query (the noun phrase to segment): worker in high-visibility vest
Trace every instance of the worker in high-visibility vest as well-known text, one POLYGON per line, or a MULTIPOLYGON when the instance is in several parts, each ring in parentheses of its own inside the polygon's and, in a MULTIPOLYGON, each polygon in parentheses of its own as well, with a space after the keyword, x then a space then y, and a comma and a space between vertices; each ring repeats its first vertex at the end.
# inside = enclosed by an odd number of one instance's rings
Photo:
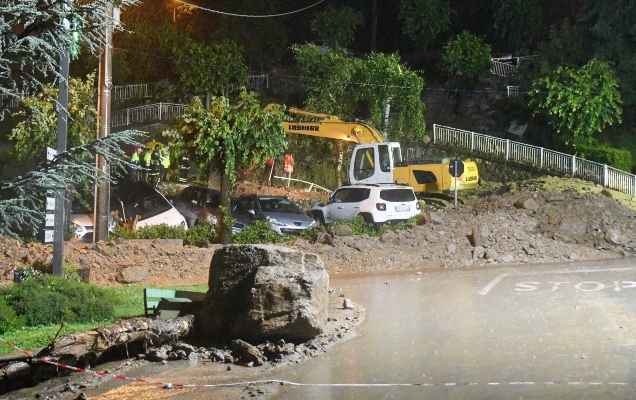
POLYGON ((288 179, 287 184, 288 187, 290 183, 291 175, 294 170, 294 162, 292 154, 288 153, 285 156, 284 161, 283 176, 288 179))
POLYGON ((170 166, 169 147, 168 148, 167 146, 160 149, 159 154, 161 165, 160 181, 162 182, 166 182, 167 180, 167 172, 170 166))
POLYGON ((143 180, 147 182, 149 181, 149 175, 151 164, 152 153, 152 149, 148 148, 145 148, 142 155, 141 159, 142 161, 141 163, 143 180))
POLYGON ((180 183, 184 183, 184 184, 188 182, 188 178, 190 166, 190 161, 188 155, 184 153, 179 161, 180 173, 178 180, 180 183))
POLYGON ((151 157, 151 162, 149 171, 148 176, 150 185, 153 187, 157 187, 159 180, 162 167, 159 154, 160 153, 160 149, 157 145, 153 151, 152 150, 151 157))
POLYGON ((129 170, 129 179, 132 181, 140 181, 140 168, 141 170, 140 161, 140 156, 142 152, 142 147, 137 147, 132 154, 130 158, 130 161, 132 165, 129 170))

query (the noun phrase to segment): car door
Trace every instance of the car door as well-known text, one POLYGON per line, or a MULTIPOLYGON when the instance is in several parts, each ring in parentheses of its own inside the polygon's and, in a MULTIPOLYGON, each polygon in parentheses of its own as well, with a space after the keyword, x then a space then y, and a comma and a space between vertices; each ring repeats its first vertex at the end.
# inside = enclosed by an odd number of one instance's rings
POLYGON ((340 221, 345 220, 345 208, 348 201, 350 193, 353 188, 342 188, 336 190, 331 197, 331 203, 328 208, 328 215, 325 215, 325 221, 329 222, 332 221, 340 221))
POLYGON ((361 209, 361 202, 367 199, 369 195, 370 190, 366 188, 352 188, 349 193, 347 201, 343 203, 342 212, 342 220, 346 220, 349 221, 354 220, 356 216, 360 213, 361 209))

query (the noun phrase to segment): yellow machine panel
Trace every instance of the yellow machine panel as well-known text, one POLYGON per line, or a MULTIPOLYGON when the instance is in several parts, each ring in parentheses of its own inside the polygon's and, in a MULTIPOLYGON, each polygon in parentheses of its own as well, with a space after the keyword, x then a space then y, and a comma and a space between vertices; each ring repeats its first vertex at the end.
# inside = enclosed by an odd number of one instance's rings
MULTIPOLYGON (((394 179, 396 183, 411 185, 416 193, 431 192, 439 192, 455 190, 455 179, 449 172, 450 161, 443 162, 416 164, 394 168, 394 179)), ((469 159, 463 160, 464 166, 464 172, 461 176, 457 178, 457 189, 461 190, 474 188, 478 186, 479 179, 477 166, 475 162, 469 159)))

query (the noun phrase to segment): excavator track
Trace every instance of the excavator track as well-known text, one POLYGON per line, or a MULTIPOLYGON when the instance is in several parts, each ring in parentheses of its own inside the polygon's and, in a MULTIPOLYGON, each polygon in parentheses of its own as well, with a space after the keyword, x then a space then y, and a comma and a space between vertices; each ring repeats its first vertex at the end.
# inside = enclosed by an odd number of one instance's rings
MULTIPOLYGON (((454 194, 436 193, 418 193, 416 197, 420 200, 424 200, 426 208, 427 206, 435 210, 442 210, 454 207, 455 202, 455 198, 454 194)), ((457 198, 457 204, 461 205, 466 203, 466 199, 458 195, 457 198)))

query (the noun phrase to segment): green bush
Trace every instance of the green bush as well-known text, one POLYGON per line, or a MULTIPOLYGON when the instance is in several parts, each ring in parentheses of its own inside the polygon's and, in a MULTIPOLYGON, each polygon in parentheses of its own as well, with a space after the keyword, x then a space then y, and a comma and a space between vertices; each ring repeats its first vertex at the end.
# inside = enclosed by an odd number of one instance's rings
POLYGON ((187 230, 185 236, 184 240, 184 244, 200 247, 206 247, 210 243, 217 243, 219 240, 219 235, 212 227, 209 223, 202 223, 191 228, 187 230))
POLYGON ((341 221, 334 223, 327 224, 326 228, 328 233, 332 234, 331 228, 335 225, 348 225, 352 230, 354 235, 358 235, 379 236, 388 231, 404 230, 417 220, 417 216, 412 217, 408 221, 399 223, 394 225, 384 225, 377 229, 370 223, 364 221, 363 217, 358 215, 353 221, 341 221))
POLYGON ((632 167, 632 157, 630 151, 623 149, 614 148, 603 144, 604 145, 590 146, 584 146, 580 147, 581 153, 581 157, 585 159, 607 165, 620 170, 630 172, 632 167))
POLYGON ((240 232, 233 235, 233 242, 237 244, 249 244, 272 243, 280 243, 292 240, 291 236, 284 235, 280 235, 272 230, 269 223, 265 221, 255 220, 240 232))
POLYGON ((0 334, 4 334, 5 332, 17 329, 25 325, 27 320, 22 315, 18 317, 16 313, 13 308, 8 305, 4 296, 0 297, 0 334))
POLYGON ((48 274, 40 277, 30 277, 6 290, 5 295, 6 302, 14 311, 18 315, 24 316, 26 325, 33 326, 51 324, 59 324, 61 320, 69 323, 82 322, 98 322, 112 318, 118 301, 113 292, 99 287, 48 274))
POLYGON ((119 228, 116 229, 112 236, 117 238, 130 239, 182 239, 184 244, 201 247, 205 247, 210 243, 214 243, 218 242, 218 235, 209 224, 204 223, 187 230, 181 227, 170 226, 166 224, 154 225, 140 228, 135 231, 119 228))

